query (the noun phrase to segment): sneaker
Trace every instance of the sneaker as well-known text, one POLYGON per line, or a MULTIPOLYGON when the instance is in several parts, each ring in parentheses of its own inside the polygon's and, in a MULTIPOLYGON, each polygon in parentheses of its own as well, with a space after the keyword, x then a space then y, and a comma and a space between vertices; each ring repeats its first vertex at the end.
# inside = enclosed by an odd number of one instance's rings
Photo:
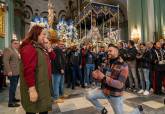
POLYGON ((106 108, 104 108, 101 110, 101 114, 107 114, 108 112, 106 108))
POLYGON ((85 87, 84 83, 83 85, 81 85, 82 88, 86 88, 85 87))
POLYGON ((64 100, 60 99, 56 99, 58 100, 54 100, 54 103, 57 103, 55 104, 60 103, 64 103, 64 100))
POLYGON ((65 99, 69 97, 69 95, 65 94, 59 98, 64 99, 65 99))
POLYGON ((94 82, 92 82, 92 86, 96 86, 96 83, 94 82))
POLYGON ((148 96, 149 95, 149 91, 145 90, 143 94, 144 95, 148 96))
POLYGON ((143 108, 142 105, 138 105, 138 108, 140 112, 143 112, 143 108))
POLYGON ((135 90, 134 88, 133 92, 137 92, 136 88, 135 90))
POLYGON ((138 94, 141 94, 145 91, 142 89, 138 91, 138 94))
POLYGON ((154 93, 154 89, 152 87, 150 90, 150 93, 154 93))
POLYGON ((72 90, 76 89, 75 88, 75 86, 72 86, 72 90))
POLYGON ((163 86, 162 88, 162 92, 165 93, 165 88, 163 86))

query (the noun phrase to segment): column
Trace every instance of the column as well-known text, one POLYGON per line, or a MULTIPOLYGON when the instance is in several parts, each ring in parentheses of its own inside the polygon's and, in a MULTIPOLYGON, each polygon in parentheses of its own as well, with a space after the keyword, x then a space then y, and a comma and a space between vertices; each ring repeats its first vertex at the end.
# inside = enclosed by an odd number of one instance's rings
POLYGON ((8 7, 7 18, 6 16, 7 20, 7 21, 6 25, 7 23, 6 28, 6 32, 5 43, 5 47, 8 47, 10 43, 11 38, 12 40, 13 29, 14 25, 13 27, 14 17, 14 10, 13 1, 9 0, 7 0, 8 7))
POLYGON ((154 5, 153 0, 147 0, 148 14, 147 18, 148 17, 149 17, 148 20, 148 38, 145 40, 150 41, 155 41, 154 37, 155 27, 154 13, 154 5))

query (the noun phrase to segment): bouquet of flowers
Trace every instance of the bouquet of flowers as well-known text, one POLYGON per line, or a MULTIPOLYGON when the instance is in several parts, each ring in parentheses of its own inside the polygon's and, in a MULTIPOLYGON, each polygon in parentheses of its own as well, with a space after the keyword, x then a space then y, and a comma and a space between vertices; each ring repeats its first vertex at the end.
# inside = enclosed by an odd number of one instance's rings
POLYGON ((73 25, 73 23, 69 25, 68 28, 67 33, 68 31, 67 36, 70 38, 77 39, 78 34, 77 31, 76 27, 73 25))
POLYGON ((62 19, 63 20, 59 21, 59 23, 57 25, 57 34, 59 38, 66 36, 67 32, 67 30, 68 26, 66 22, 62 19))

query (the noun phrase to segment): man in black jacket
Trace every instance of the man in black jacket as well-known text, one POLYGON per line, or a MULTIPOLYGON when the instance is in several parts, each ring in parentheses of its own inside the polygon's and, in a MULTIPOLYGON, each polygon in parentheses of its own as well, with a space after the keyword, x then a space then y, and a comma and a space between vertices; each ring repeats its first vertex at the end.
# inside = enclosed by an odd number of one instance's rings
POLYGON ((165 53, 161 47, 161 44, 158 40, 155 44, 155 48, 152 52, 153 58, 152 57, 152 61, 154 64, 154 70, 156 73, 155 79, 156 78, 155 80, 157 85, 157 88, 155 88, 155 93, 159 95, 162 94, 162 90, 161 92, 162 88, 162 81, 164 77, 165 73, 165 53))
POLYGON ((126 57, 125 57, 128 64, 129 70, 129 74, 128 78, 129 80, 129 85, 132 90, 133 86, 134 84, 135 86, 134 92, 135 90, 136 92, 139 88, 138 82, 138 78, 136 72, 136 58, 137 50, 134 45, 134 41, 130 40, 128 42, 128 49, 126 55, 126 57))
POLYGON ((69 85, 73 86, 72 87, 72 89, 75 89, 76 82, 78 85, 78 83, 81 79, 80 75, 79 62, 79 54, 77 46, 73 46, 73 47, 70 53, 70 57, 69 62, 70 60, 71 69, 72 73, 70 83, 69 85))
POLYGON ((60 103, 64 102, 61 98, 60 100, 60 96, 63 96, 64 94, 64 76, 65 60, 64 54, 62 50, 62 49, 64 45, 63 42, 59 42, 57 47, 54 48, 54 52, 56 53, 56 57, 55 60, 52 61, 52 65, 53 79, 53 83, 54 97, 53 95, 55 102, 56 103, 60 103))

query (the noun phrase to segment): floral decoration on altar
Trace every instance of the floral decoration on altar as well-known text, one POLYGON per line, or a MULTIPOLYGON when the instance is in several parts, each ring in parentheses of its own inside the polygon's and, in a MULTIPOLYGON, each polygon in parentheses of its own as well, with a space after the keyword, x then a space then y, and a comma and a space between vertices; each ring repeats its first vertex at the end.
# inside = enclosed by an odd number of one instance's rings
POLYGON ((61 19, 57 25, 57 33, 59 38, 63 38, 67 39, 68 38, 73 39, 77 39, 78 36, 77 29, 74 25, 72 20, 71 22, 71 20, 67 22, 63 19, 61 19))

